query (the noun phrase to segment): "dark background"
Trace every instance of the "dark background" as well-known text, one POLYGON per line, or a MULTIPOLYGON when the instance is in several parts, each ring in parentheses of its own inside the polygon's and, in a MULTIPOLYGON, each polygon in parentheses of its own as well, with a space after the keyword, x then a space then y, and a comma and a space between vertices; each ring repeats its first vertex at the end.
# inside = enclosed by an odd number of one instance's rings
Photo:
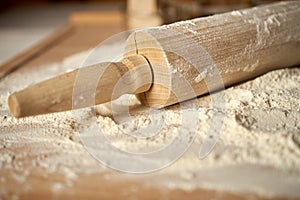
POLYGON ((31 5, 47 4, 58 3, 79 3, 98 2, 108 2, 106 3, 115 2, 124 2, 127 0, 1 0, 0 6, 0 10, 2 11, 10 8, 18 6, 31 5))

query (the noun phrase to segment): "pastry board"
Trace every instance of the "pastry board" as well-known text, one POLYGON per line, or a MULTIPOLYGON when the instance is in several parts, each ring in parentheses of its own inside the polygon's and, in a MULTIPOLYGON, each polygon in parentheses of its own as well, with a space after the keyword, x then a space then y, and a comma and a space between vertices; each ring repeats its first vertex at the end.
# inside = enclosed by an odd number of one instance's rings
MULTIPOLYGON (((231 199, 266 199, 253 194, 240 194, 210 189, 195 188, 193 189, 162 188, 149 185, 155 175, 155 171, 153 174, 135 175, 118 172, 107 168, 101 172, 87 174, 85 173, 79 174, 77 179, 72 182, 72 186, 66 187, 59 192, 53 192, 53 185, 63 180, 63 176, 59 173, 45 174, 42 167, 34 166, 36 167, 29 166, 32 158, 29 155, 27 164, 30 168, 30 172, 26 178, 26 182, 18 181, 10 175, 19 173, 14 168, 6 169, 1 168, 0 176, 6 180, 5 182, 1 181, 0 186, 2 192, 0 196, 5 199, 12 199, 17 193, 18 199, 119 199, 123 198, 142 199, 231 199)), ((7 62, 0 67, 0 72, 4 74, 11 73, 20 68, 25 69, 33 69, 38 66, 62 61, 66 57, 92 48, 110 36, 119 32, 126 30, 124 14, 119 12, 78 12, 69 17, 69 24, 59 30, 43 41, 7 62)), ((8 150, 16 153, 16 154, 28 151, 33 151, 35 144, 29 144, 23 148, 5 147, 0 149, 0 154, 8 150)), ((34 152, 37 156, 40 152, 34 152)))

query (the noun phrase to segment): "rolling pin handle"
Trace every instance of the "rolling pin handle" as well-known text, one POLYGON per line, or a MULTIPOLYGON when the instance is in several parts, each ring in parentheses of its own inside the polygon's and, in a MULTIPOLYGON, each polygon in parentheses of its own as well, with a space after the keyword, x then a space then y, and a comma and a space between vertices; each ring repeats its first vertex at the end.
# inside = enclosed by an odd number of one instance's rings
POLYGON ((136 94, 144 92, 151 88, 153 75, 151 67, 145 57, 138 55, 123 58, 120 62, 112 63, 102 63, 78 69, 68 73, 49 79, 14 93, 9 96, 8 101, 9 108, 12 115, 18 118, 23 117, 69 110, 91 106, 90 101, 86 103, 82 103, 74 107, 73 97, 74 87, 75 86, 76 91, 80 96, 83 101, 92 96, 95 98, 91 101, 95 104, 105 103, 117 98, 124 94, 136 94), (116 85, 119 85, 118 90, 116 90, 116 85), (78 79, 81 84, 78 87, 78 79))

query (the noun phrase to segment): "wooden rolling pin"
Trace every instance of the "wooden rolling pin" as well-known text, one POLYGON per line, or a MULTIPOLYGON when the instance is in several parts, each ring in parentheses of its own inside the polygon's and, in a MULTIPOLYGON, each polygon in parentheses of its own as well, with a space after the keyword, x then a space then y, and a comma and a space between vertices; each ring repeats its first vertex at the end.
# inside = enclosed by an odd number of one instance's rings
MULTIPOLYGON (((300 1, 283 2, 202 18, 180 22, 157 28, 135 32, 128 38, 123 60, 117 63, 104 63, 80 69, 86 81, 79 91, 81 91, 84 99, 90 87, 89 75, 102 75, 95 89, 94 99, 96 104, 104 103, 126 93, 137 94, 142 103, 151 106, 166 106, 195 97, 190 94, 200 95, 222 88, 223 84, 227 86, 254 78, 268 71, 300 64, 300 1), (115 86, 126 75, 125 81, 121 81, 122 87, 112 96, 115 86), (178 82, 179 77, 184 78, 190 87, 178 82), (182 95, 179 99, 177 94, 182 95), (216 80, 215 76, 220 76, 216 80)), ((16 117, 22 117, 68 110, 72 110, 72 96, 76 77, 80 71, 75 71, 47 80, 14 93, 10 95, 8 100, 11 113, 16 117)), ((91 104, 82 104, 81 108, 91 104)))

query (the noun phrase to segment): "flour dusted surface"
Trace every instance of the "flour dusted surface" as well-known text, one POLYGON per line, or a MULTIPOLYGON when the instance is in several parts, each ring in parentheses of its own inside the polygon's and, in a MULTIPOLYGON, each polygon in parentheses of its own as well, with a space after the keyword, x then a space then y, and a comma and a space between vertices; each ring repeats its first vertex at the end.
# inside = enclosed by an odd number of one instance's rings
MULTIPOLYGON (((300 68, 291 68, 271 72, 246 83, 226 89, 226 116, 221 134, 213 151, 205 159, 200 160, 198 156, 200 146, 206 136, 212 115, 221 111, 210 106, 210 97, 206 96, 198 99, 199 107, 197 111, 199 115, 196 139, 190 149, 177 161, 170 166, 154 174, 140 175, 145 178, 151 178, 151 182, 144 183, 150 187, 181 188, 191 190, 200 187, 236 192, 257 193, 264 195, 299 197, 300 177, 300 102, 300 68)), ((12 179, 17 184, 24 185, 36 169, 42 170, 45 176, 50 176, 54 173, 61 174, 61 179, 49 186, 52 192, 57 193, 74 186, 79 180, 82 174, 104 173, 111 170, 107 169, 93 158, 89 154, 82 145, 76 130, 76 123, 71 112, 66 112, 19 119, 15 119, 9 115, 7 105, 8 94, 34 83, 71 70, 70 66, 78 67, 73 63, 77 63, 87 55, 85 51, 67 59, 63 62, 26 70, 21 68, 0 81, 0 150, 1 186, 0 195, 6 196, 5 184, 12 179)), ((139 143, 132 139, 125 138, 112 118, 100 115, 96 118, 100 126, 106 130, 113 144, 119 148, 139 152, 153 149, 170 142, 176 134, 181 115, 177 105, 165 110, 166 115, 165 119, 167 126, 159 137, 139 143)), ((139 127, 146 126, 152 123, 148 115, 142 111, 132 112, 132 118, 135 125, 139 127)), ((109 113, 109 107, 103 105, 98 108, 99 113, 109 113)), ((111 177, 123 179, 131 178, 121 173, 111 177)), ((131 104, 138 106, 138 101, 132 96, 131 104)), ((24 190, 32 189, 30 185, 25 185, 24 190)), ((122 124, 126 129, 126 121, 122 124)), ((19 194, 14 194, 17 198, 19 194)))

